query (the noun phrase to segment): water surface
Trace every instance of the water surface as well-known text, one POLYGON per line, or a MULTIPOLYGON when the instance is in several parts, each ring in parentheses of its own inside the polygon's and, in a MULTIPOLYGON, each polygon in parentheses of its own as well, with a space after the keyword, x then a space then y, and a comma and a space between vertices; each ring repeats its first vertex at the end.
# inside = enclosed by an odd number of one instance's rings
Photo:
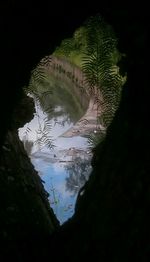
POLYGON ((19 129, 19 137, 24 143, 33 164, 35 168, 38 172, 43 182, 45 190, 49 193, 49 202, 61 224, 73 215, 75 203, 79 189, 81 188, 88 179, 91 169, 90 163, 91 155, 88 147, 89 145, 86 137, 76 136, 70 138, 66 137, 62 137, 63 133, 73 126, 78 121, 82 115, 83 111, 67 91, 61 87, 57 86, 53 95, 47 96, 45 100, 45 104, 41 106, 41 105, 35 98, 35 106, 36 112, 31 122, 26 124, 24 127, 19 129), (49 112, 44 109, 50 104, 51 106, 49 112))

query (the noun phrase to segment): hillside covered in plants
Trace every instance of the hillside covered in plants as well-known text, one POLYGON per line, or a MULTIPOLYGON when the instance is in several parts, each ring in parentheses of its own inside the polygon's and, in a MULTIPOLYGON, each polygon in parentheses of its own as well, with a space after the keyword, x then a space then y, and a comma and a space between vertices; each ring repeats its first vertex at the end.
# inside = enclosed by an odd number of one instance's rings
POLYGON ((64 39, 61 43, 59 47, 57 47, 53 54, 55 56, 69 62, 72 66, 76 66, 80 68, 85 78, 84 83, 84 88, 88 89, 88 90, 93 97, 95 97, 95 102, 98 102, 101 113, 100 121, 106 128, 111 122, 114 114, 118 107, 120 101, 122 89, 124 84, 126 80, 126 75, 121 75, 118 64, 125 55, 120 53, 117 48, 117 39, 113 30, 111 26, 104 21, 99 15, 90 18, 83 23, 83 25, 76 30, 71 38, 64 39), (100 96, 98 97, 95 89, 98 89, 100 92, 100 96))

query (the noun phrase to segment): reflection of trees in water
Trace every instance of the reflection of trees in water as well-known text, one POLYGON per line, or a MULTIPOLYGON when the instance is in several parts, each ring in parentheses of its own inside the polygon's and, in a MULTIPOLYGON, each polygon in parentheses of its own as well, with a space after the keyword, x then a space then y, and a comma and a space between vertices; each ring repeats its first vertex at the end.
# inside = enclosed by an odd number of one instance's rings
POLYGON ((42 106, 43 110, 46 111, 49 106, 50 105, 51 105, 51 109, 49 113, 48 111, 48 118, 51 119, 55 117, 57 119, 61 116, 62 116, 64 120, 63 122, 65 123, 65 122, 69 124, 72 122, 76 122, 81 116, 83 111, 75 101, 74 96, 70 93, 64 88, 60 85, 54 84, 53 91, 52 93, 45 96, 43 105, 42 106), (58 111, 54 109, 58 108, 59 106, 60 110, 58 111))
POLYGON ((67 124, 69 125, 72 124, 72 121, 68 115, 64 114, 65 115, 61 115, 61 117, 57 117, 53 118, 54 122, 54 127, 56 124, 64 127, 66 123, 67 124))
MULTIPOLYGON (((35 115, 37 119, 38 123, 38 130, 36 130, 36 141, 33 143, 38 147, 39 151, 44 145, 50 149, 54 148, 54 143, 52 138, 50 134, 51 134, 51 120, 54 120, 55 125, 65 126, 65 123, 69 125, 76 122, 82 116, 83 110, 78 102, 78 98, 74 96, 72 89, 69 85, 69 87, 62 83, 61 81, 59 82, 54 78, 49 76, 43 67, 37 67, 32 73, 30 81, 29 86, 25 88, 25 92, 34 98, 35 104, 36 113, 35 115), (45 114, 44 118, 41 118, 40 110, 45 114)), ((25 133, 27 134, 26 137, 31 130, 28 125, 25 133)), ((27 151, 30 152, 29 145, 27 151)))
POLYGON ((88 159, 83 159, 80 157, 76 157, 73 163, 69 163, 69 164, 65 166, 65 169, 69 176, 66 179, 66 190, 72 192, 74 195, 78 193, 79 189, 83 186, 88 179, 90 174, 91 170, 90 160, 88 159))

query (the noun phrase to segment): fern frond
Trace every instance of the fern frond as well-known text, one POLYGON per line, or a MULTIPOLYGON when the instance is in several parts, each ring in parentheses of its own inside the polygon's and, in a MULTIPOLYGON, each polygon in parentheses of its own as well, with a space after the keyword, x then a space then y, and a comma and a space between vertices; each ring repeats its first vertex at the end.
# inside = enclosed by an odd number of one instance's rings
POLYGON ((89 84, 90 91, 93 91, 95 87, 99 88, 103 98, 101 102, 102 120, 101 120, 106 128, 110 123, 115 112, 119 104, 120 100, 123 83, 123 79, 119 72, 117 65, 113 63, 114 59, 111 59, 115 53, 118 54, 116 51, 117 49, 117 40, 111 27, 105 23, 103 19, 98 15, 94 17, 92 17, 85 23, 87 38, 87 48, 83 54, 83 58, 82 69, 86 78, 86 80, 89 84))

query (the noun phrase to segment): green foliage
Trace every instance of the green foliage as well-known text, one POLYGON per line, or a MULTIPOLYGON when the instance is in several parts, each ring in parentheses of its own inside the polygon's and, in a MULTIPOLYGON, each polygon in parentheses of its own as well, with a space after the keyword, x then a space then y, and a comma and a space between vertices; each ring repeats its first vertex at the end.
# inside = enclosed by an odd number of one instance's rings
POLYGON ((79 27, 75 32, 72 38, 69 38, 62 41, 59 47, 58 46, 53 54, 59 57, 64 57, 64 58, 80 67, 81 67, 82 55, 83 50, 85 50, 87 43, 85 36, 86 36, 86 31, 84 27, 79 27))
POLYGON ((41 63, 31 72, 31 76, 29 84, 24 90, 27 94, 31 95, 40 105, 44 109, 46 113, 50 113, 51 111, 51 107, 44 108, 45 104, 45 100, 47 97, 48 96, 52 94, 52 90, 50 86, 47 72, 44 66, 47 61, 43 60, 45 61, 41 63))
POLYGON ((117 40, 111 27, 107 24, 104 21, 100 16, 96 16, 90 18, 86 23, 86 31, 87 47, 84 53, 82 67, 84 73, 86 77, 86 80, 90 88, 91 94, 95 95, 94 94, 95 88, 99 88, 102 98, 103 98, 100 105, 102 112, 101 120, 101 124, 106 127, 111 123, 112 119, 117 108, 119 104, 121 95, 122 87, 125 80, 119 73, 119 69, 117 66, 118 61, 121 59, 121 55, 117 49, 117 40))
POLYGON ((81 52, 85 50, 87 47, 87 41, 86 36, 87 36, 86 32, 86 28, 83 26, 82 26, 76 30, 73 36, 73 41, 74 39, 76 49, 81 52))
MULTIPOLYGON (((40 64, 31 72, 31 76, 30 81, 28 87, 25 87, 24 90, 27 94, 33 97, 35 102, 36 114, 38 121, 38 130, 36 131, 37 137, 35 144, 38 145, 39 149, 40 149, 44 146, 46 146, 51 149, 55 146, 54 145, 51 135, 50 137, 51 126, 49 122, 48 115, 46 115, 44 120, 44 124, 43 126, 40 122, 40 117, 38 112, 40 107, 44 108, 45 104, 45 101, 46 97, 50 94, 52 94, 52 90, 50 88, 48 80, 46 71, 44 67, 45 63, 47 63, 47 59, 40 64)), ((51 110, 51 107, 50 106, 44 111, 48 114, 51 110)), ((26 133, 30 132, 31 130, 27 127, 26 133)))
MULTIPOLYGON (((65 59, 78 66, 82 69, 86 79, 87 85, 85 85, 91 96, 96 97, 95 90, 99 88, 101 99, 96 99, 96 103, 99 103, 99 107, 101 111, 101 119, 100 123, 106 128, 108 127, 112 120, 120 102, 121 94, 123 85, 126 81, 126 77, 122 77, 119 71, 118 63, 121 59, 122 55, 117 49, 117 39, 111 26, 106 23, 99 15, 91 17, 79 28, 75 32, 72 38, 69 38, 62 41, 60 47, 56 48, 54 55, 62 57, 65 59)), ((50 82, 45 70, 45 66, 50 63, 50 58, 48 57, 43 59, 42 63, 40 63, 36 69, 32 71, 31 79, 27 91, 34 96, 41 106, 45 110, 45 99, 52 94, 52 90, 50 87, 50 82)), ((46 139, 45 130, 40 129, 39 134, 41 131, 42 137, 38 141, 42 144, 46 139)), ((52 109, 49 105, 46 111, 48 114, 52 112, 52 109)), ((101 133, 96 135, 95 139, 99 138, 103 136, 101 133)), ((91 137, 94 144, 94 136, 91 137)), ((71 76, 75 82, 74 75, 71 76)))
POLYGON ((70 57, 70 53, 76 49, 75 42, 71 39, 73 38, 67 38, 69 39, 64 39, 61 43, 61 47, 57 48, 56 49, 54 54, 57 55, 65 56, 66 57, 70 57))
MULTIPOLYGON (((48 113, 49 119, 53 117, 54 118, 55 118, 57 123, 58 119, 57 118, 61 115, 63 115, 63 121, 61 121, 62 126, 64 122, 70 123, 71 120, 71 122, 75 122, 83 115, 84 111, 84 107, 81 105, 80 98, 76 93, 72 87, 71 89, 67 82, 61 80, 52 74, 48 74, 47 80, 49 83, 49 88, 52 92, 45 97, 45 101, 42 107, 43 111, 47 111, 48 108, 50 108, 50 112, 48 113), (56 106, 62 108, 58 111, 55 111, 56 106)), ((68 77, 70 77, 69 74, 68 77)))
POLYGON ((48 120, 47 115, 44 120, 44 124, 43 126, 40 122, 40 118, 38 112, 38 110, 36 110, 37 114, 36 112, 38 119, 38 130, 36 131, 37 137, 36 141, 35 142, 35 143, 38 147, 40 149, 44 146, 45 146, 50 149, 53 149, 54 148, 54 144, 51 134, 50 136, 51 130, 51 125, 48 120))
POLYGON ((114 114, 118 107, 120 101, 122 88, 126 80, 126 77, 122 77, 119 72, 119 68, 117 65, 121 59, 122 55, 117 49, 117 40, 113 30, 111 26, 106 23, 99 15, 96 16, 90 17, 81 27, 76 30, 72 38, 67 39, 62 41, 61 45, 56 50, 53 54, 63 56, 70 61, 75 64, 79 66, 83 71, 86 77, 86 81, 90 90, 91 94, 95 95, 94 94, 95 87, 99 88, 102 97, 103 102, 100 106, 102 110, 101 122, 106 128, 111 122, 114 114))

